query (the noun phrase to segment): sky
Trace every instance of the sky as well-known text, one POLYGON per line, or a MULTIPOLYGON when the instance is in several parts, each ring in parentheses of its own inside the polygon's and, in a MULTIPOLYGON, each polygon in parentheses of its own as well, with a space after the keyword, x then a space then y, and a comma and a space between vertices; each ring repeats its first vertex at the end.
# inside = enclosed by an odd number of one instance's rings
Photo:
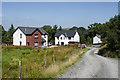
POLYGON ((0 0, 3 2, 116 2, 120 1, 120 0, 0 0))
POLYGON ((96 22, 99 23, 103 23, 107 21, 111 18, 118 14, 118 2, 3 2, 2 5, 2 24, 7 31, 9 29, 11 24, 14 24, 14 27, 17 28, 18 26, 33 27, 41 27, 44 25, 52 25, 50 26, 56 25, 61 26, 64 28, 70 28, 74 26, 82 27, 87 28, 88 25, 89 27, 89 24, 92 24, 96 22))

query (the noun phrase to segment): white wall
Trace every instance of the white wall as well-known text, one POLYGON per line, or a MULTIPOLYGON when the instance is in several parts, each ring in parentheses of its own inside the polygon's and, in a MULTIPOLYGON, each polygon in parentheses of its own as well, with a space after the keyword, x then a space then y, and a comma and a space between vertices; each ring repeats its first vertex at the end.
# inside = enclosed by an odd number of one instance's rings
POLYGON ((59 45, 61 45, 61 42, 64 42, 64 45, 67 45, 68 43, 68 41, 66 37, 62 34, 59 36, 59 45), (62 36, 62 40, 61 38, 62 36))
POLYGON ((96 36, 93 38, 93 44, 97 44, 102 43, 101 39, 96 36))
POLYGON ((22 43, 21 45, 23 46, 26 46, 26 36, 19 28, 14 32, 13 37, 13 45, 15 45, 19 46, 20 44, 20 40, 22 43), (22 34, 22 38, 20 38, 20 34, 22 34))
POLYGON ((55 39, 55 45, 59 44, 58 43, 58 41, 60 46, 62 41, 63 43, 64 41, 64 45, 68 45, 68 42, 71 41, 80 42, 80 37, 78 33, 79 32, 76 32, 74 37, 71 37, 71 39, 68 39, 68 37, 65 37, 62 33, 59 37, 59 40, 56 36, 55 39), (61 41, 61 36, 63 39, 61 41))
POLYGON ((75 43, 76 42, 80 42, 80 37, 78 33, 79 32, 76 32, 74 38, 75 43))
POLYGON ((55 45, 58 45, 58 41, 60 41, 56 38, 58 37, 55 37, 55 45))
POLYGON ((48 46, 48 35, 42 35, 42 39, 43 38, 47 41, 43 43, 43 46, 48 46), (45 37, 44 38, 44 36, 45 36, 45 37))

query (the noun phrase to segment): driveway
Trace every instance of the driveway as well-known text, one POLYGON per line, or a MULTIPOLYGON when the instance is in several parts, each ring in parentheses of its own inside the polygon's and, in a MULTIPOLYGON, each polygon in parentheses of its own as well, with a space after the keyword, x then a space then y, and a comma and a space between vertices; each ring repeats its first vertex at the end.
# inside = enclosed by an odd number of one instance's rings
POLYGON ((97 55, 99 48, 90 48, 92 49, 87 52, 82 56, 82 60, 81 60, 71 67, 69 68, 67 68, 67 72, 63 74, 60 78, 118 78, 118 59, 107 58, 97 55))

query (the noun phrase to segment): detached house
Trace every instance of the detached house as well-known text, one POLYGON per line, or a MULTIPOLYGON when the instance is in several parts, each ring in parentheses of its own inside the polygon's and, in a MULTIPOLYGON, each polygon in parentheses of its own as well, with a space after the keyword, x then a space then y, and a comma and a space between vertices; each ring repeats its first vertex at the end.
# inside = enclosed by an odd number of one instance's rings
POLYGON ((13 45, 20 46, 24 46, 39 47, 43 47, 48 46, 48 33, 44 30, 40 28, 30 27, 20 27, 16 28, 16 29, 13 34, 13 45))
POLYGON ((55 35, 55 45, 68 45, 72 43, 72 44, 75 43, 80 43, 80 37, 77 31, 78 30, 70 30, 68 31, 57 31, 57 33, 55 35))
POLYGON ((93 44, 101 44, 102 43, 101 38, 101 36, 97 34, 96 35, 93 39, 93 44))

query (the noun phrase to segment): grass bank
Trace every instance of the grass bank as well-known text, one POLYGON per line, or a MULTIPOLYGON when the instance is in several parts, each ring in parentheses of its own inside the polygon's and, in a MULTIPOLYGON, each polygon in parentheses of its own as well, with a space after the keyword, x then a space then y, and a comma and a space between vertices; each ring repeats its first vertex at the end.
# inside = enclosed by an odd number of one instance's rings
POLYGON ((69 47, 59 47, 48 49, 35 48, 27 47, 23 47, 7 46, 3 46, 2 49, 2 77, 5 78, 19 78, 19 61, 23 62, 22 63, 21 68, 21 74, 22 78, 54 78, 58 75, 56 74, 61 74, 66 70, 64 69, 72 65, 80 58, 82 54, 88 50, 89 49, 85 49, 79 50, 77 48, 69 47), (46 55, 46 67, 44 67, 44 55, 46 55), (55 64, 53 64, 53 54, 55 57, 55 64))
POLYGON ((106 57, 116 58, 120 58, 120 53, 116 53, 115 51, 111 51, 107 46, 108 45, 103 45, 100 49, 98 53, 100 55, 106 57))

